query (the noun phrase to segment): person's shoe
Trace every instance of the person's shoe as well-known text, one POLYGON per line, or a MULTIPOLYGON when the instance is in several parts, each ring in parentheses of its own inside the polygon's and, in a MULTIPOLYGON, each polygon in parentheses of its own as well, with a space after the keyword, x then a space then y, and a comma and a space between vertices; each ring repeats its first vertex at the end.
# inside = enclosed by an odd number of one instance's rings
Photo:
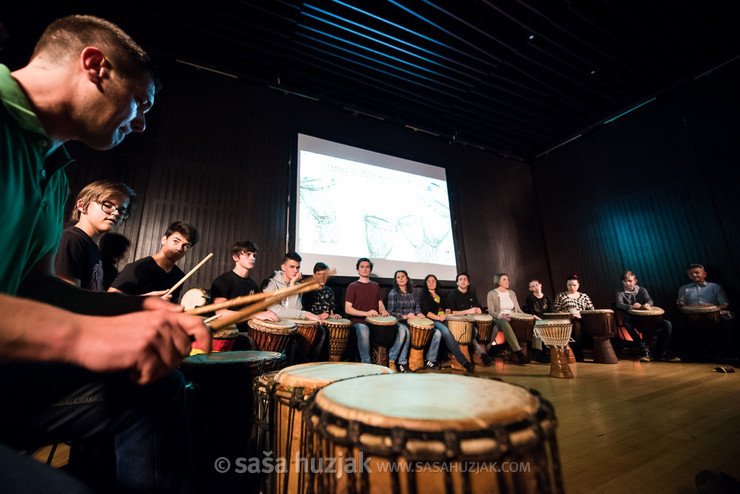
POLYGON ((474 373, 475 370, 473 364, 470 362, 468 362, 465 364, 464 365, 466 372, 470 373, 474 373))
POLYGON ((669 362, 681 362, 681 358, 674 354, 670 352, 665 352, 661 357, 660 361, 669 362))
POLYGON ((519 364, 524 365, 531 363, 529 358, 522 350, 515 352, 515 355, 517 359, 519 364))
POLYGON ((439 370, 441 369, 441 365, 437 362, 429 361, 431 360, 426 360, 425 364, 425 368, 427 369, 434 370, 439 370))
POLYGON ((649 350, 647 349, 645 349, 639 359, 639 361, 644 362, 648 362, 652 361, 652 358, 649 350))
POLYGON ((389 361, 389 365, 388 366, 392 371, 397 372, 398 371, 397 366, 395 362, 395 361, 390 360, 392 361, 389 361))
POLYGON ((398 373, 405 373, 410 372, 410 369, 409 369, 407 364, 398 364, 396 365, 398 373))
POLYGON ((482 353, 480 356, 484 366, 489 366, 493 364, 494 363, 494 359, 490 357, 487 353, 482 353))

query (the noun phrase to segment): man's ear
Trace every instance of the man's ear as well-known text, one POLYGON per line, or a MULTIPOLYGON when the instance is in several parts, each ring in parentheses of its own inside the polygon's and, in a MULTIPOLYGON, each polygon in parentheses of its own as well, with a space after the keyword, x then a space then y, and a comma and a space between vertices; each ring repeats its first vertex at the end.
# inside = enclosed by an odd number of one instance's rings
POLYGON ((107 78, 108 67, 108 63, 103 52, 99 49, 95 47, 87 47, 82 50, 80 57, 80 62, 83 70, 87 75, 89 80, 97 86, 101 84, 102 79, 107 78))
POLYGON ((80 211, 81 214, 87 214, 87 209, 88 208, 84 207, 82 199, 76 201, 75 208, 80 211))

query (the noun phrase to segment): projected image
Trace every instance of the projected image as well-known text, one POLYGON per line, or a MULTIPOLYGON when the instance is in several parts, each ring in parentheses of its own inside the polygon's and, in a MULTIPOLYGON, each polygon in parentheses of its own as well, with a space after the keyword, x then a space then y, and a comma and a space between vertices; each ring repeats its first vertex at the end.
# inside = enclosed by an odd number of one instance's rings
POLYGON ((305 258, 330 262, 334 259, 344 259, 349 267, 344 275, 356 275, 353 261, 360 257, 368 257, 392 268, 408 269, 412 277, 424 277, 429 271, 454 273, 456 264, 447 187, 442 168, 413 162, 404 169, 378 165, 375 159, 349 159, 340 152, 331 154, 302 149, 299 153, 296 249, 305 258), (418 265, 418 274, 411 274, 414 265, 418 265))

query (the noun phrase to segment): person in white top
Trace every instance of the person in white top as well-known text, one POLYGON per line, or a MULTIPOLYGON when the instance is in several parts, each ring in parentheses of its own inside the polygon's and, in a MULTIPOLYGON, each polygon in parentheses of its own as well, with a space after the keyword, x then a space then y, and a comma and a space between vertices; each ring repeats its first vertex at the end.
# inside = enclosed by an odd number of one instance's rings
POLYGON ((495 288, 488 293, 487 298, 487 302, 488 312, 494 319, 497 330, 492 336, 492 341, 500 329, 504 334, 505 339, 511 348, 519 364, 523 365, 529 362, 529 358, 522 351, 518 341, 511 327, 510 323, 511 317, 508 315, 513 312, 523 313, 518 303, 515 293, 509 289, 510 283, 509 276, 505 273, 499 273, 494 276, 493 280, 495 288))

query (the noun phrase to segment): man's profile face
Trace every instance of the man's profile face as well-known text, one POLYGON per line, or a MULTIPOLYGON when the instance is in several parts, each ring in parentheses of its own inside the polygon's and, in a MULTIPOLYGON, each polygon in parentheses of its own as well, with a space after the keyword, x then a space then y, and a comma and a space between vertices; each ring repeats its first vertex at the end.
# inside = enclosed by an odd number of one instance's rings
POLYGON ((253 252, 242 251, 238 256, 233 256, 233 260, 241 267, 245 269, 250 270, 253 268, 256 261, 256 254, 253 252))
POLYGON ((686 271, 689 278, 695 283, 699 284, 703 284, 707 275, 706 271, 702 268, 696 267, 698 268, 692 268, 686 271))

